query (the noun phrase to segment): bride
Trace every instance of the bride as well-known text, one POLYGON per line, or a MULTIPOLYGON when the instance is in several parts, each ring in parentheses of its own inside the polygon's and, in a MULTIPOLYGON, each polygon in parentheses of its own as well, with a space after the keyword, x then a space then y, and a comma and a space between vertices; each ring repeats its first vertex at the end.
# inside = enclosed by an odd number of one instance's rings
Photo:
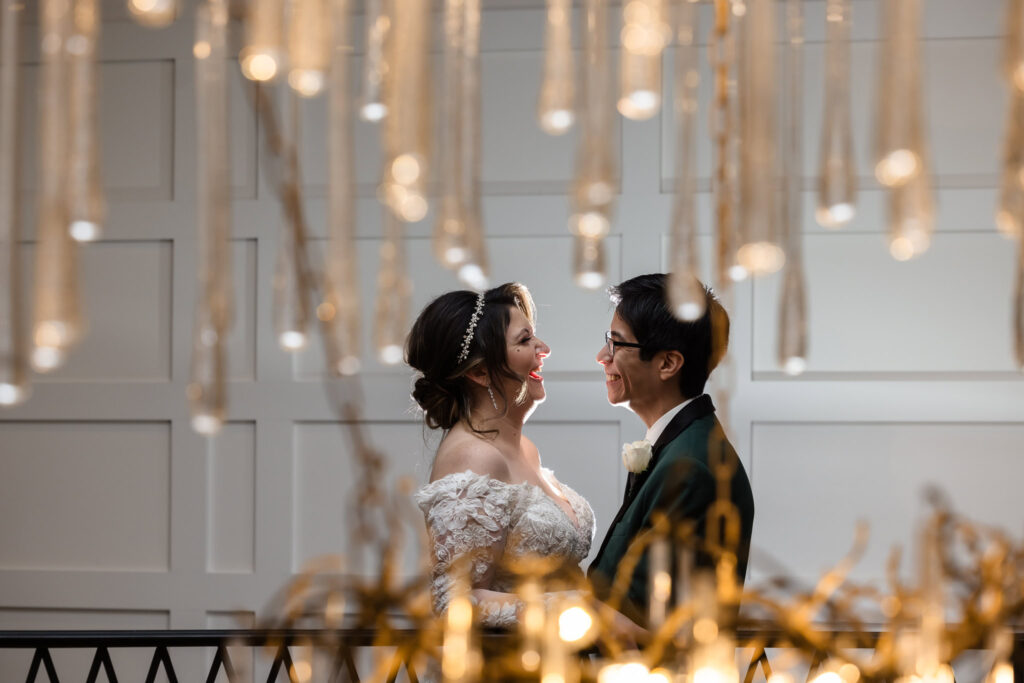
MULTIPOLYGON (((415 498, 425 517, 433 549, 432 594, 436 613, 446 611, 455 582, 449 570, 459 559, 468 559, 472 593, 483 626, 510 626, 516 623, 524 606, 515 594, 515 577, 509 567, 515 559, 533 555, 559 559, 577 570, 580 562, 588 555, 595 532, 595 516, 587 501, 542 466, 538 449, 523 433, 524 423, 546 396, 542 374, 543 362, 551 350, 535 333, 535 306, 526 286, 510 282, 480 294, 469 291, 453 291, 436 298, 421 312, 407 339, 406 360, 419 374, 412 395, 423 411, 426 425, 445 433, 435 457, 429 483, 416 493, 415 498)), ((616 629, 635 636, 640 629, 616 613, 616 629)))

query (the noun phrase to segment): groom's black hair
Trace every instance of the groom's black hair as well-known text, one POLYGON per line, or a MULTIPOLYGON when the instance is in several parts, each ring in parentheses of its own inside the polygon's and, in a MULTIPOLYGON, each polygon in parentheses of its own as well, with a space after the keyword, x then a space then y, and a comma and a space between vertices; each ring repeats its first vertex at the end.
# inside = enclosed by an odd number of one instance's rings
POLYGON ((637 340, 644 347, 639 350, 641 360, 648 361, 659 351, 677 350, 684 356, 684 362, 679 375, 680 390, 686 399, 702 394, 708 377, 724 355, 728 345, 729 323, 728 315, 711 290, 703 285, 706 305, 704 316, 694 321, 681 321, 672 314, 668 301, 668 275, 660 273, 636 276, 608 289, 609 295, 619 315, 631 329, 637 340))

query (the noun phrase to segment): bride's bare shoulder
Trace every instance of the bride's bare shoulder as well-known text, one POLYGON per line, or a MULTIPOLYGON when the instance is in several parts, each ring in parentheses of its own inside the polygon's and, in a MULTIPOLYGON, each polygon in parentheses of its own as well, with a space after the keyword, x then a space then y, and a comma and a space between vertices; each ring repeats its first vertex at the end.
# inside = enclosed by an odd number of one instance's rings
POLYGON ((510 472, 505 458, 495 446, 470 433, 452 430, 441 443, 435 458, 430 480, 435 481, 451 474, 464 472, 468 470, 481 475, 486 475, 501 481, 508 482, 510 478, 510 472))

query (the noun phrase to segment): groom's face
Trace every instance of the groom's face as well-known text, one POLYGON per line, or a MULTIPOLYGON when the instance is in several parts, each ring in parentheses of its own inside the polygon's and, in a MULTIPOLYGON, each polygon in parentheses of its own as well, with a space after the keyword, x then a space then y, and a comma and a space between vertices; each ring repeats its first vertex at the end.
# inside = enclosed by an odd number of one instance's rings
MULTIPOLYGON (((604 368, 608 401, 613 405, 624 405, 628 407, 632 401, 640 400, 656 391, 657 383, 656 373, 652 371, 652 362, 640 360, 640 349, 630 347, 616 346, 613 355, 606 345, 597 354, 596 359, 604 368)), ((632 330, 616 311, 608 328, 614 341, 639 343, 632 330)))

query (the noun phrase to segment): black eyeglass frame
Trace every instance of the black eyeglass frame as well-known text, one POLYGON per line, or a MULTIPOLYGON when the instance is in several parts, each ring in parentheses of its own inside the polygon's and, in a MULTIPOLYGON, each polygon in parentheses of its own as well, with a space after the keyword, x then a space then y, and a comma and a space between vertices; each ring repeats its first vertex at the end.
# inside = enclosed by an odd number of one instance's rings
POLYGON ((613 338, 610 330, 606 330, 605 335, 606 346, 611 356, 614 357, 616 347, 622 347, 642 349, 646 346, 640 343, 619 341, 613 338))

